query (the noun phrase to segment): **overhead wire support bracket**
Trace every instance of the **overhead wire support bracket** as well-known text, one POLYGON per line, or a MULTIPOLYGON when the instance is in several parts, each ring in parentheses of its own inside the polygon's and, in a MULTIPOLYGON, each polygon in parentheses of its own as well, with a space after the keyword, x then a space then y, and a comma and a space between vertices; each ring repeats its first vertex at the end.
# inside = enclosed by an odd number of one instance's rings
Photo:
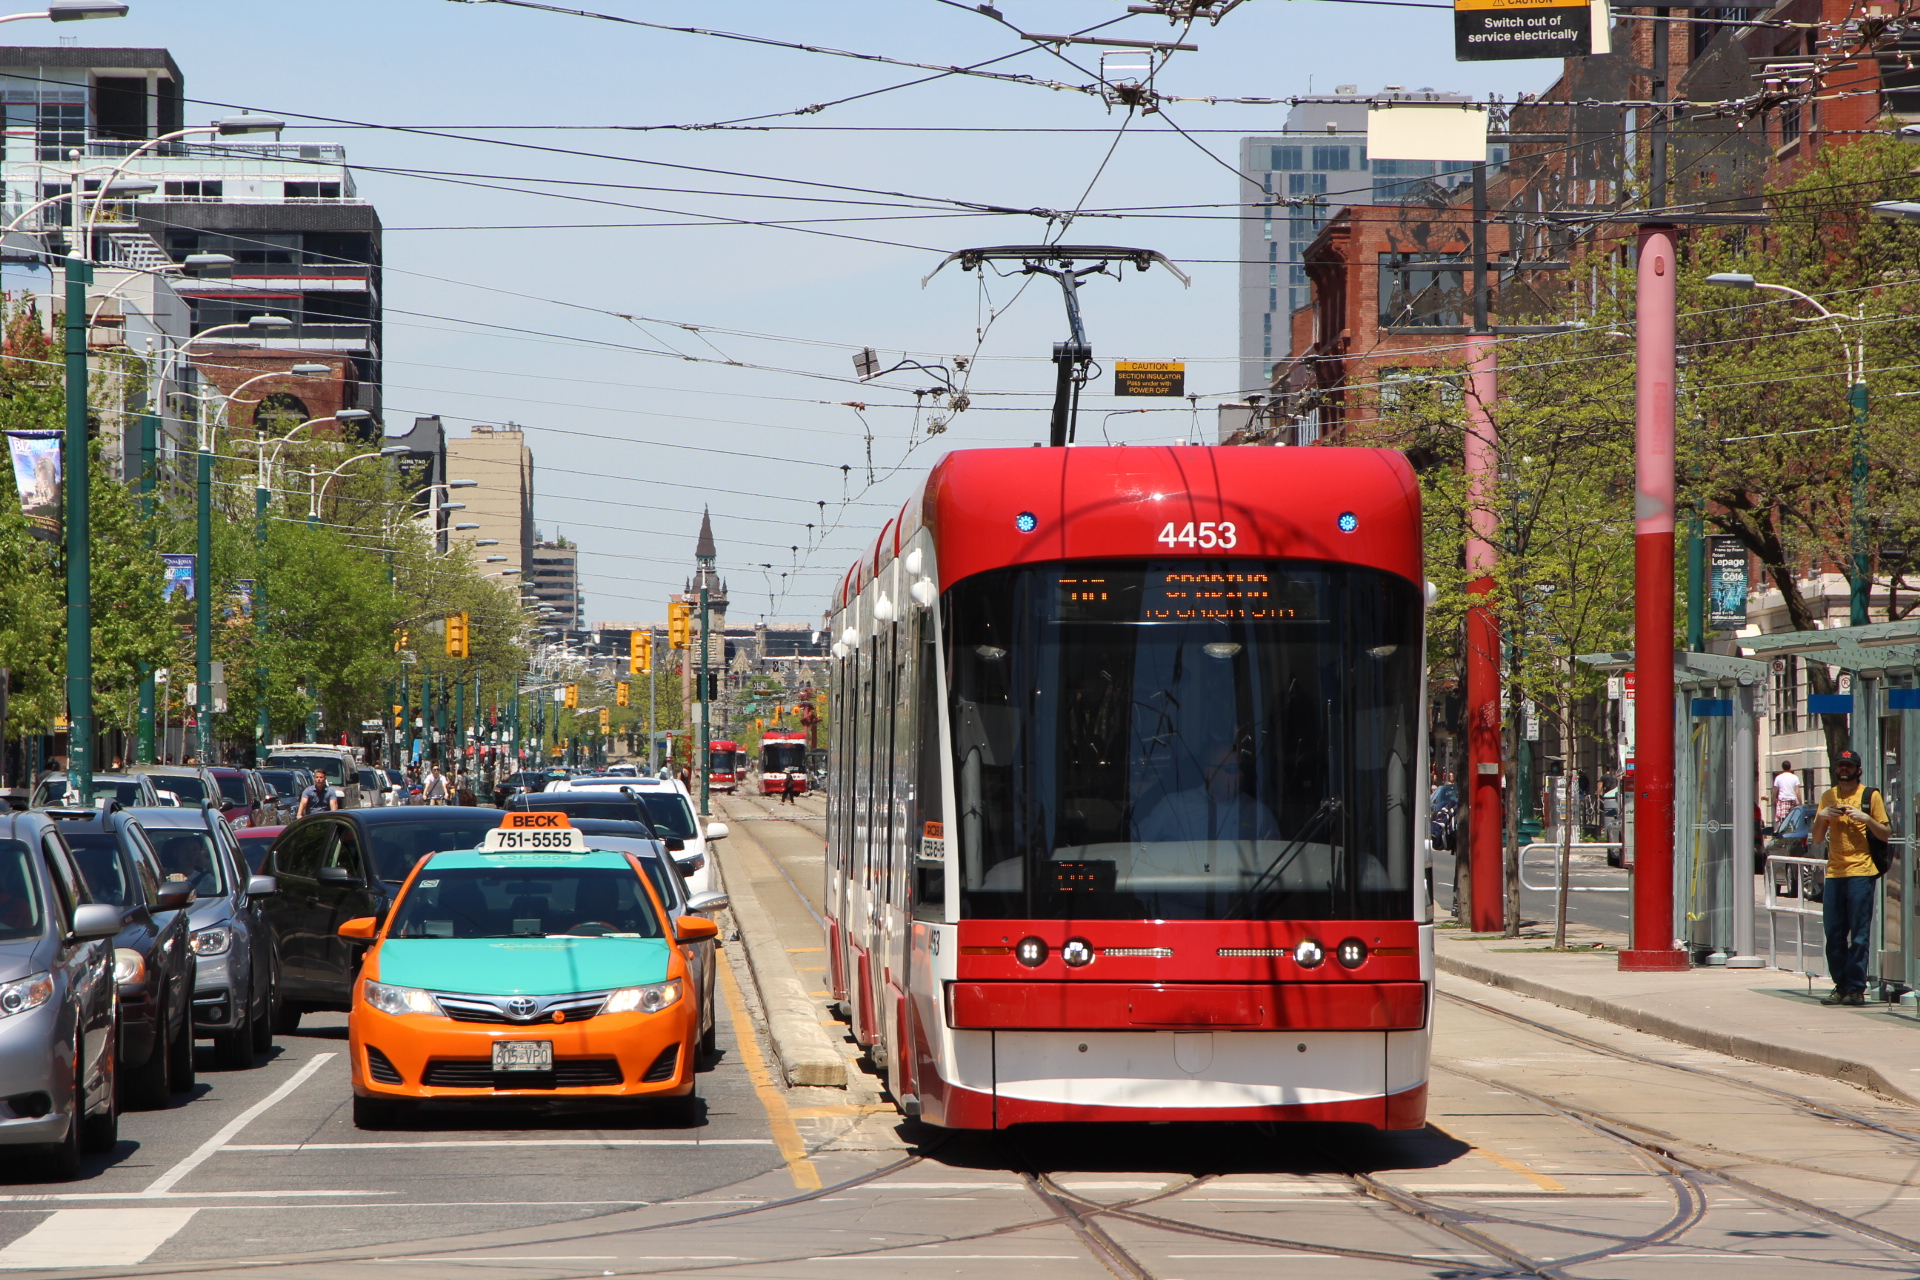
POLYGON ((1114 274, 1107 270, 1112 261, 1132 262, 1141 273, 1157 263, 1190 287, 1190 279, 1158 251, 1118 246, 1045 244, 996 246, 961 250, 950 254, 922 280, 923 287, 946 265, 957 260, 963 271, 972 271, 989 261, 1020 261, 1022 274, 1049 275, 1061 284, 1070 328, 1070 340, 1053 345, 1053 358, 1058 372, 1050 425, 1050 445, 1061 448, 1074 440, 1080 392, 1088 380, 1092 354, 1079 305, 1078 290, 1082 277, 1095 274, 1114 274), (1091 261, 1091 266, 1076 268, 1076 262, 1091 261))
POLYGON ((1126 39, 1122 38, 1022 33, 1021 38, 1040 44, 1073 44, 1103 46, 1160 51, 1199 51, 1199 46, 1187 43, 1126 39))

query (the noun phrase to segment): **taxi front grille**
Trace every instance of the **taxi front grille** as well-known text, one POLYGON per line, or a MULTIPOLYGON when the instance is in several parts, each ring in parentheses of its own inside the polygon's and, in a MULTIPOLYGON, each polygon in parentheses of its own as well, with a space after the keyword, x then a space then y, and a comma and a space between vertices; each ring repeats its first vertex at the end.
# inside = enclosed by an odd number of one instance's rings
MULTIPOLYGON (((434 1059, 429 1062, 422 1076, 422 1085, 430 1087, 467 1088, 493 1088, 497 1082, 490 1057, 467 1059, 434 1059)), ((551 1082, 554 1088, 581 1088, 621 1084, 623 1076, 616 1058, 556 1058, 551 1082)), ((518 1089, 529 1087, 526 1082, 537 1073, 515 1073, 510 1087, 518 1089)))
POLYGON ((385 1084, 398 1085, 403 1083, 403 1078, 389 1058, 378 1047, 368 1046, 366 1050, 368 1075, 373 1081, 385 1084))
POLYGON ((642 1083, 657 1083, 672 1080, 677 1070, 680 1046, 676 1043, 661 1051, 642 1077, 642 1083))
POLYGON ((606 992, 558 997, 534 997, 534 1009, 524 1015, 518 1014, 511 1007, 512 997, 436 993, 433 997, 445 1015, 456 1021, 524 1026, 554 1023, 556 1012, 564 1013, 564 1022, 586 1021, 599 1013, 607 998, 606 992))

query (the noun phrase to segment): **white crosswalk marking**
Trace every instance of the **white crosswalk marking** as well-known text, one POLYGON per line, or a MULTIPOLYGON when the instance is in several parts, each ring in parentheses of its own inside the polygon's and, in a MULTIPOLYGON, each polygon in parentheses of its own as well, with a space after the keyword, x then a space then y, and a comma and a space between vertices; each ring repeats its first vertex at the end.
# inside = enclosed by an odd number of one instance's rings
POLYGON ((30 1231, 0 1249, 0 1268, 13 1269, 138 1265, 187 1224, 197 1211, 195 1207, 158 1206, 57 1210, 30 1231))

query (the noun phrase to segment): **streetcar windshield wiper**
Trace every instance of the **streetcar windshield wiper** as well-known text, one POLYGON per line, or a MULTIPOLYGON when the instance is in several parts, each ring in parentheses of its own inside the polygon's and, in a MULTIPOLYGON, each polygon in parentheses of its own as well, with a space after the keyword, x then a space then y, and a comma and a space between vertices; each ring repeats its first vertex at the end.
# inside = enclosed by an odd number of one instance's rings
POLYGON ((1224 913, 1223 918, 1234 919, 1242 906, 1249 906, 1264 889, 1269 879, 1279 872, 1307 845, 1308 839, 1322 823, 1341 807, 1340 797, 1331 795, 1324 798, 1309 817, 1293 839, 1280 851, 1256 879, 1224 913))

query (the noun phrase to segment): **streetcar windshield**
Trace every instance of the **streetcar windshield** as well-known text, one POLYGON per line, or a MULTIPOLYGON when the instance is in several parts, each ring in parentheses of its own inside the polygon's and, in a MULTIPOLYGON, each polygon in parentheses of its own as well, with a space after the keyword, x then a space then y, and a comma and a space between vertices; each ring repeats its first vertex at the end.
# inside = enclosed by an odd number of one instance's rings
POLYGON ((963 915, 970 918, 1211 919, 1361 919, 1410 917, 1420 695, 1421 612, 1417 587, 1393 574, 1354 566, 1258 560, 1067 562, 992 571, 959 582, 945 597, 963 915))
POLYGON ((802 772, 806 770, 807 747, 805 743, 778 743, 762 745, 762 771, 769 773, 802 772))

